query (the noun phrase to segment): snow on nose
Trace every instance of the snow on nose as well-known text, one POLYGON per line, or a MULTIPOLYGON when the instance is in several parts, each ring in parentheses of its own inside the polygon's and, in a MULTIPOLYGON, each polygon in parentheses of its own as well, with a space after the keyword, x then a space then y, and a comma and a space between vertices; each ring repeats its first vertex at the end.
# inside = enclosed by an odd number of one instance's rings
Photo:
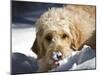
POLYGON ((58 51, 54 52, 53 51, 53 55, 52 58, 57 61, 61 59, 62 57, 62 53, 58 51))

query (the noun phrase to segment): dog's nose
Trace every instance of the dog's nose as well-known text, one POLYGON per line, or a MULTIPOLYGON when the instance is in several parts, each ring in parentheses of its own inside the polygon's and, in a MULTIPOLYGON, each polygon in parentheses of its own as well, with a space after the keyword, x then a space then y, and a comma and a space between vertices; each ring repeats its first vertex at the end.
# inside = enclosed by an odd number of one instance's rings
POLYGON ((62 57, 62 55, 57 55, 57 58, 60 60, 62 57))
POLYGON ((57 61, 62 59, 62 53, 57 51, 58 52, 53 52, 53 54, 52 58, 57 61))

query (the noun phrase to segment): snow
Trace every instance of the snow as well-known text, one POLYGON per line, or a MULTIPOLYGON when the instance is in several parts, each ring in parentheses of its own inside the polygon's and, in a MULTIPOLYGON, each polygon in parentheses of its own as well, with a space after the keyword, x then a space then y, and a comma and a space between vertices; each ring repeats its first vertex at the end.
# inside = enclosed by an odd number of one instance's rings
POLYGON ((81 64, 76 66, 74 63, 73 67, 69 70, 81 70, 92 69, 96 69, 96 65, 95 61, 96 63, 96 58, 95 57, 81 64))
POLYGON ((32 45, 35 39, 35 34, 36 34, 35 32, 35 28, 31 28, 33 27, 29 28, 18 28, 14 29, 13 27, 12 32, 12 51, 13 53, 16 52, 22 53, 29 56, 34 56, 36 58, 37 57, 31 50, 32 45))
POLYGON ((86 46, 85 47, 84 46, 80 52, 76 52, 76 54, 69 57, 70 58, 65 58, 64 61, 63 59, 61 64, 64 64, 50 71, 61 71, 74 70, 78 70, 91 69, 95 69, 96 67, 95 61, 96 63, 95 57, 95 53, 93 49, 90 48, 92 47, 86 46), (66 59, 67 62, 65 62, 66 59))

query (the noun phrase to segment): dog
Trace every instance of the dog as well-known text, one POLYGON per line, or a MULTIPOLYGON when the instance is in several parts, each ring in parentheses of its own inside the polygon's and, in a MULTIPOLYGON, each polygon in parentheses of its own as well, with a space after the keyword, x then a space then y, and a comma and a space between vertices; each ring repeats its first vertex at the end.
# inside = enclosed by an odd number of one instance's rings
POLYGON ((95 6, 83 5, 65 5, 65 6, 57 8, 58 7, 53 7, 47 11, 43 13, 40 17, 36 22, 36 38, 34 42, 32 47, 32 51, 36 53, 38 57, 39 68, 38 72, 47 72, 53 68, 55 68, 60 65, 59 64, 58 61, 62 60, 66 57, 67 57, 74 51, 82 50, 80 49, 85 45, 89 45, 92 49, 96 50, 96 27, 95 20, 96 12, 96 8, 95 6))

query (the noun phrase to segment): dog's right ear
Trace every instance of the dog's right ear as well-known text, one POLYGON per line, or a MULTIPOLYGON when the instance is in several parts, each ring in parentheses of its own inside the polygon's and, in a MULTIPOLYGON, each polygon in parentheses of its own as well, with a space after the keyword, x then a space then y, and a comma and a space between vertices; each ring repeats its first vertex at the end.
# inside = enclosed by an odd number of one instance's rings
POLYGON ((39 47, 37 42, 37 38, 36 38, 33 44, 31 50, 32 48, 32 51, 38 55, 39 55, 39 47))

